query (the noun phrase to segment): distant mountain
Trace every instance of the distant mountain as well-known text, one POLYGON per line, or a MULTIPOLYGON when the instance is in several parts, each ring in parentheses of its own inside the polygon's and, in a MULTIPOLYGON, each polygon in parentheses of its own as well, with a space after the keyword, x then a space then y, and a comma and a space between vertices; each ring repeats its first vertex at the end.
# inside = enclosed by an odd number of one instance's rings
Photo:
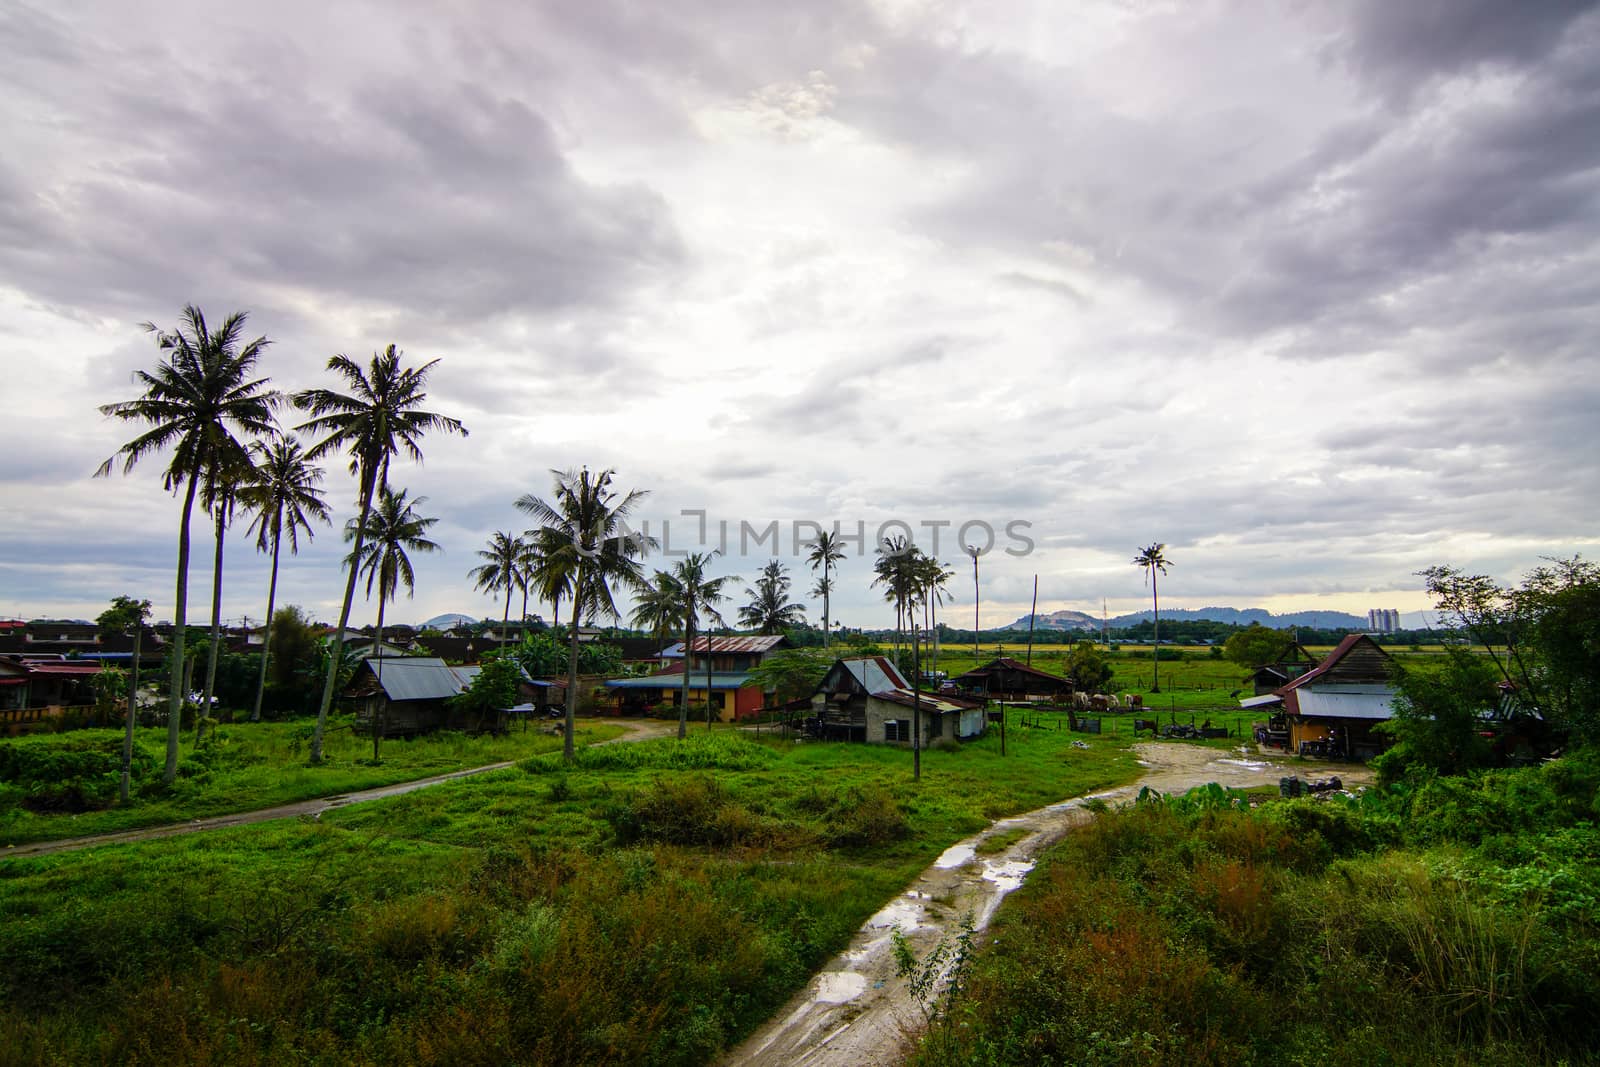
MULTIPOLYGON (((1338 611, 1305 611, 1277 614, 1258 608, 1205 607, 1200 609, 1164 609, 1161 614, 1162 620, 1181 621, 1207 620, 1245 626, 1255 622, 1270 628, 1305 627, 1319 629, 1364 629, 1367 621, 1364 617, 1338 611)), ((1064 610, 1037 616, 1036 629, 1061 631, 1074 630, 1094 631, 1100 628, 1100 620, 1082 612, 1064 610)), ((1142 611, 1109 618, 1106 624, 1112 628, 1128 627, 1152 619, 1152 611, 1142 611)), ((1028 630, 1029 617, 1024 615, 1006 629, 1028 630)))
MULTIPOLYGON (((1039 614, 1036 618, 1035 628, 1039 630, 1060 631, 1092 631, 1100 629, 1100 621, 1085 613, 1071 610, 1060 610, 1047 614, 1039 614)), ((1023 616, 1008 628, 1015 630, 1027 630, 1029 626, 1029 616, 1023 616)))
POLYGON ((447 630, 455 626, 472 624, 479 621, 478 617, 457 613, 447 613, 430 618, 421 624, 421 628, 443 630, 447 630))

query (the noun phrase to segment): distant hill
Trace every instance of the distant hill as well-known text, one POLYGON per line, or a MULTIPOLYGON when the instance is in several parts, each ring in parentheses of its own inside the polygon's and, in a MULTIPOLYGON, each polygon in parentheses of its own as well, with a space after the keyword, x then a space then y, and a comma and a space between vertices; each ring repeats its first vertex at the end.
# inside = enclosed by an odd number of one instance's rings
MULTIPOLYGON (((1061 610, 1046 614, 1038 614, 1035 629, 1053 631, 1097 631, 1100 627, 1100 621, 1082 612, 1070 610, 1061 610)), ((1027 630, 1029 626, 1029 616, 1023 616, 1008 628, 1015 630, 1027 630)))
POLYGON ((471 624, 478 622, 478 617, 457 613, 447 613, 430 618, 421 624, 421 628, 441 630, 447 630, 455 626, 471 624))
MULTIPOLYGON (((1305 611, 1277 614, 1258 608, 1205 607, 1200 609, 1164 609, 1161 614, 1162 620, 1183 621, 1207 620, 1245 626, 1255 622, 1270 628, 1303 627, 1321 629, 1364 629, 1367 621, 1364 617, 1337 611, 1305 611)), ((1064 610, 1037 616, 1036 629, 1061 631, 1076 630, 1094 631, 1100 629, 1100 620, 1083 612, 1064 610)), ((1152 619, 1152 611, 1142 611, 1108 618, 1107 624, 1111 628, 1127 627, 1152 619)), ((1025 615, 1009 626, 1013 630, 1028 630, 1029 616, 1025 615)))

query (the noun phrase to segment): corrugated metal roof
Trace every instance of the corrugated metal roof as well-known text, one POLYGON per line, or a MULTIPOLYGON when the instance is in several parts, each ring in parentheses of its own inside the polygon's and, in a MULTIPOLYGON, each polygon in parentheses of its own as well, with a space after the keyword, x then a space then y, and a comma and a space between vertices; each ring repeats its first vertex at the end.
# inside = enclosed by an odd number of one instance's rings
POLYGON ((873 694, 898 690, 909 690, 909 684, 891 661, 883 656, 840 659, 841 664, 867 692, 873 694))
POLYGON ((1283 697, 1274 693, 1241 699, 1239 703, 1241 708, 1247 709, 1283 703, 1283 697))
MULTIPOLYGON (((716 637, 709 638, 711 654, 744 653, 760 653, 770 651, 786 640, 783 635, 757 635, 750 636, 716 637)), ((708 638, 702 636, 694 638, 693 651, 697 653, 703 653, 707 651, 708 638)))
MULTIPOLYGON (((382 687, 391 701, 442 699, 459 695, 470 683, 471 677, 480 669, 475 667, 450 667, 441 659, 429 657, 382 659, 381 673, 374 671, 380 678, 382 687)), ((379 661, 365 661, 371 666, 379 661)))
MULTIPOLYGON (((609 680, 604 683, 608 689, 682 689, 683 677, 681 671, 670 675, 658 675, 641 678, 630 678, 609 680)), ((716 690, 732 690, 740 688, 749 682, 750 674, 743 672, 712 672, 711 689, 716 690)), ((704 672, 696 672, 690 675, 689 687, 690 691, 706 689, 706 676, 704 672)))
POLYGON ((1317 689, 1301 689, 1298 693, 1299 715, 1311 717, 1375 720, 1388 719, 1393 716, 1393 693, 1385 688, 1375 687, 1351 687, 1339 690, 1317 689))

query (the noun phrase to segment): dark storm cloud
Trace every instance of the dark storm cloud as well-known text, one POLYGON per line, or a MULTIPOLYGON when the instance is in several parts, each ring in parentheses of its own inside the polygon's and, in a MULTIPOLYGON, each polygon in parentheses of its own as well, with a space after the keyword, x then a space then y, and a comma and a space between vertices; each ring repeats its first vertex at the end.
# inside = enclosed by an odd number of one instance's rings
POLYGON ((1407 0, 1401 4, 1384 0, 1358 0, 1350 5, 1347 30, 1337 37, 1331 51, 1362 74, 1402 90, 1437 76, 1453 74, 1485 64, 1501 64, 1512 68, 1538 61, 1576 19, 1595 9, 1594 0, 1539 0, 1529 3, 1507 3, 1502 0, 1407 0))
POLYGON ((66 172, 42 165, 43 187, 22 190, 14 173, 0 185, 0 224, 12 238, 0 250, 0 265, 20 288, 48 300, 82 299, 87 287, 117 304, 143 307, 231 279, 239 290, 293 289, 318 300, 458 321, 613 303, 682 259, 681 243, 663 200, 644 187, 591 183, 574 174, 544 114, 513 94, 483 89, 463 71, 366 79, 347 92, 281 75, 314 67, 313 56, 289 51, 255 70, 178 63, 176 55, 111 51, 109 62, 90 72, 33 58, 53 88, 80 94, 78 121, 64 127, 56 150, 70 153, 82 138, 101 150, 66 172), (165 72, 183 66, 186 77, 172 80, 165 72))

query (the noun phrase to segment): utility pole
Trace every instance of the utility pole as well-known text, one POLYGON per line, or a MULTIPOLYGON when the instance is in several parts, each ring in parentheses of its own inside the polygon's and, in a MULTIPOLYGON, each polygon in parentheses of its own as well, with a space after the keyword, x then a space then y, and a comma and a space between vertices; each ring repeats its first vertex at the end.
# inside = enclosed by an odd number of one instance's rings
POLYGON ((1033 642, 1034 628, 1036 620, 1038 583, 1038 577, 1036 573, 1034 580, 1032 606, 1030 610, 1029 623, 1028 644, 1026 658, 1027 665, 1031 666, 1031 655, 1033 642))

